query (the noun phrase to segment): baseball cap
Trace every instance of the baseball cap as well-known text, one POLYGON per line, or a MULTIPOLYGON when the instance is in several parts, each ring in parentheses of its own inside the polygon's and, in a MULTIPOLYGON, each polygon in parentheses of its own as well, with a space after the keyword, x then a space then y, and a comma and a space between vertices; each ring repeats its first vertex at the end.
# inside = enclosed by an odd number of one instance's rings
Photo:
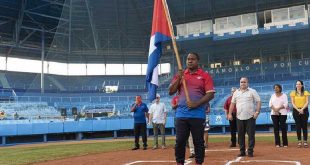
POLYGON ((158 94, 156 94, 156 98, 159 97, 160 99, 160 95, 158 94))

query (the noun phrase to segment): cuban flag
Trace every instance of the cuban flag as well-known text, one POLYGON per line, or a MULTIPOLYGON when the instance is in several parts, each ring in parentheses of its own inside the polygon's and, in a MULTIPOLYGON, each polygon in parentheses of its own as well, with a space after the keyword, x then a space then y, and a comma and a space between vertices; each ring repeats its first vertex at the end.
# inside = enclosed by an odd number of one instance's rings
POLYGON ((154 7, 152 25, 152 29, 150 42, 148 58, 148 62, 146 76, 146 84, 148 91, 148 98, 151 102, 152 101, 156 98, 156 91, 158 87, 158 66, 162 52, 162 48, 161 43, 163 42, 171 39, 171 35, 169 30, 168 21, 167 21, 162 0, 154 0, 154 7))

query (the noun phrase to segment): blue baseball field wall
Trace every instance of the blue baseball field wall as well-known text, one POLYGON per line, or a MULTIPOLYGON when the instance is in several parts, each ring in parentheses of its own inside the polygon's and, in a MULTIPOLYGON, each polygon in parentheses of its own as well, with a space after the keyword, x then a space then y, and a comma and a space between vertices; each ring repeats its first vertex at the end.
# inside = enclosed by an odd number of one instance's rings
MULTIPOLYGON (((43 141, 47 143, 47 134, 61 134, 72 133, 76 134, 76 139, 79 140, 83 139, 83 133, 88 132, 97 132, 112 131, 114 135, 114 138, 118 138, 117 131, 132 130, 134 124, 132 118, 116 118, 114 119, 92 120, 66 121, 62 122, 56 121, 50 122, 52 121, 34 121, 30 122, 26 120, 22 123, 14 123, 11 121, 1 122, 0 127, 0 137, 2 137, 1 145, 6 145, 6 138, 11 137, 30 135, 38 135, 43 136, 43 141)), ((210 115, 210 119, 211 131, 212 133, 212 128, 216 128, 220 130, 220 131, 216 133, 221 133, 225 134, 227 132, 226 127, 228 127, 229 123, 226 119, 225 115, 210 115)), ((270 116, 270 112, 262 112, 259 116, 256 122, 257 128, 261 125, 268 125, 272 128, 272 122, 270 116)), ((174 117, 168 117, 167 120, 166 129, 171 129, 171 134, 174 135, 174 117)), ((287 123, 289 124, 288 131, 291 131, 291 126, 294 122, 291 112, 288 115, 287 123)), ((148 133, 152 128, 152 126, 148 126, 148 133)), ((257 131, 261 131, 258 128, 257 131)))

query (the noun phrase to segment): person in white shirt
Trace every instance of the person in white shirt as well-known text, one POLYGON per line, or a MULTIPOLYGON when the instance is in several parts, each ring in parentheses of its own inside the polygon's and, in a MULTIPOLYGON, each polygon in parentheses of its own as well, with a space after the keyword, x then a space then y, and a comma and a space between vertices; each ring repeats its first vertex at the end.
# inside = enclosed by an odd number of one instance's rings
POLYGON ((287 133, 287 123, 286 125, 287 115, 288 99, 286 94, 282 93, 282 86, 278 84, 276 84, 274 85, 274 89, 275 93, 271 96, 269 103, 269 107, 271 108, 271 116, 273 123, 274 127, 275 145, 276 147, 280 147, 281 145, 281 143, 279 133, 279 127, 281 128, 282 136, 283 147, 287 147, 288 146, 287 133))
POLYGON ((149 115, 149 123, 150 125, 152 121, 153 126, 154 138, 154 145, 153 149, 157 149, 158 147, 158 130, 159 128, 162 138, 162 149, 164 149, 166 148, 165 139, 165 127, 167 114, 167 110, 165 104, 160 102, 160 95, 158 94, 156 94, 156 101, 150 106, 149 115))
POLYGON ((240 80, 240 88, 234 92, 231 102, 229 110, 228 119, 231 120, 233 119, 232 114, 234 108, 236 105, 237 113, 237 120, 238 138, 240 153, 237 157, 242 157, 246 156, 245 149, 245 133, 249 134, 248 135, 248 147, 247 151, 248 153, 248 157, 253 157, 255 142, 255 130, 256 120, 260 112, 261 106, 261 101, 260 97, 256 91, 256 90, 249 87, 249 83, 248 78, 244 77, 243 76, 240 80))

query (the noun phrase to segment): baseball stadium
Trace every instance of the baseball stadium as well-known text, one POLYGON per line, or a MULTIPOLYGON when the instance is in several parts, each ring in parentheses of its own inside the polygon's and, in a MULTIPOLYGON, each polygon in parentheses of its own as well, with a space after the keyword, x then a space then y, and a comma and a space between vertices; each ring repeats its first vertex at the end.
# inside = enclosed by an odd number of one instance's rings
POLYGON ((310 150, 307 143, 309 116, 308 107, 308 97, 310 89, 310 1, 306 0, 0 0, 0 165, 57 165, 162 165, 166 164, 207 165, 235 165, 240 164, 263 165, 310 165, 310 150), (185 145, 188 140, 190 131, 196 155, 192 153, 190 141, 185 145), (206 131, 209 135, 208 140, 202 139, 206 131), (236 127, 232 127, 232 120, 236 121, 236 127), (179 99, 174 106, 174 96, 179 99), (283 96, 284 100, 276 100, 283 96), (232 101, 227 103, 229 97, 232 101))

